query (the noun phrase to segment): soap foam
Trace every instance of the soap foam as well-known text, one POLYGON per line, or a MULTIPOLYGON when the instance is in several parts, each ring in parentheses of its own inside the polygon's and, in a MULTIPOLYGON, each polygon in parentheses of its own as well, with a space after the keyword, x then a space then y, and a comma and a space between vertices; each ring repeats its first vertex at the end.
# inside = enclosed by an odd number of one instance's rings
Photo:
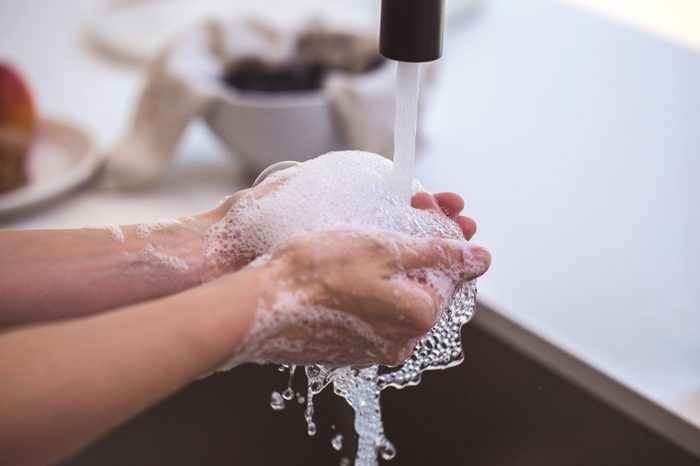
POLYGON ((92 226, 86 227, 87 229, 92 230, 103 230, 109 232, 113 240, 120 243, 125 241, 125 236, 122 230, 119 226, 111 224, 99 224, 92 226))
POLYGON ((152 244, 149 243, 138 252, 139 256, 148 263, 149 263, 164 267, 174 272, 183 273, 189 270, 189 266, 186 261, 178 257, 169 255, 163 252, 161 246, 152 244))
POLYGON ((162 220, 157 220, 143 223, 138 226, 136 232, 136 237, 144 239, 150 236, 153 232, 165 229, 174 226, 182 224, 179 220, 169 219, 160 219, 162 220))
MULTIPOLYGON (((394 189, 391 178, 392 163, 379 155, 359 151, 330 152, 329 153, 271 175, 251 191, 239 199, 221 221, 214 225, 208 232, 207 254, 224 262, 241 257, 255 258, 272 252, 292 239, 316 232, 350 230, 394 232, 420 237, 463 238, 459 227, 440 212, 415 210, 394 189)), ((412 194, 423 190, 422 186, 414 180, 412 194)))

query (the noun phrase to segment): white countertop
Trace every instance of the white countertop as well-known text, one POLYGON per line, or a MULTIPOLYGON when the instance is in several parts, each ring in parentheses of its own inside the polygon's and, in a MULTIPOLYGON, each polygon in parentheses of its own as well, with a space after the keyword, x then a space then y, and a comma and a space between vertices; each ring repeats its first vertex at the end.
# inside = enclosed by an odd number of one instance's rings
POLYGON ((490 248, 494 258, 491 270, 479 283, 480 298, 489 308, 690 423, 684 436, 694 440, 694 451, 700 456, 700 214, 700 54, 562 4, 541 0, 514 2, 492 0, 467 25, 449 37, 428 124, 432 142, 416 173, 431 188, 464 193, 468 211, 479 221, 478 241, 490 248))
MULTIPOLYGON (((579 360, 587 369, 566 373, 623 409, 700 455, 700 287, 695 285, 700 275, 700 207, 700 53, 551 0, 485 0, 479 14, 454 25, 447 37, 439 75, 424 121, 428 142, 416 172, 430 189, 458 191, 467 198, 467 212, 479 221, 477 241, 493 250, 493 269, 479 282, 480 298, 498 317, 494 324, 508 340, 519 331, 529 331, 555 351, 579 360), (598 376, 639 394, 641 402, 628 405, 608 394, 598 376), (662 409, 648 416, 645 405, 662 409)), ((29 1, 0 4, 0 56, 18 64, 30 80, 43 113, 68 117, 91 131, 103 146, 113 142, 126 126, 141 80, 135 69, 101 60, 82 42, 79 32, 95 3, 87 0, 60 2, 29 1)), ((194 125, 178 151, 177 161, 163 181, 143 195, 121 196, 82 191, 31 215, 0 221, 0 228, 76 227, 99 223, 131 223, 148 219, 184 216, 210 208, 223 195, 242 187, 237 167, 200 125, 194 125)))

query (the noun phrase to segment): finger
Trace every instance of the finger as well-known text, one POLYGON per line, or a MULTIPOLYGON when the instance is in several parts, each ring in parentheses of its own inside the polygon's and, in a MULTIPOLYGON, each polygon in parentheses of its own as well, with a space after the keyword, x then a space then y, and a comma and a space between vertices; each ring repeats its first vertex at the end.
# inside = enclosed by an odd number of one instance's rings
POLYGON ((483 274, 490 267, 491 258, 490 254, 486 249, 463 241, 443 239, 405 238, 398 245, 400 252, 400 261, 405 270, 437 268, 457 277, 461 280, 470 280, 483 274))
POLYGON ((450 192, 436 193, 434 196, 437 201, 438 205, 448 214, 446 215, 453 217, 457 215, 463 210, 464 206, 464 201, 462 197, 455 193, 450 192))
POLYGON ((430 193, 421 192, 414 195, 411 201, 411 206, 417 209, 424 210, 439 210, 440 208, 437 201, 430 193))
POLYGON ((464 216, 458 216, 454 219, 462 231, 466 239, 469 240, 473 237, 476 232, 477 227, 476 223, 472 218, 464 216))
POLYGON ((455 219, 467 240, 471 239, 476 231, 476 223, 472 218, 456 215, 460 213, 464 206, 464 201, 460 196, 454 193, 447 192, 443 193, 439 193, 434 196, 427 193, 417 193, 412 199, 412 207, 424 210, 437 210, 438 208, 444 212, 450 217, 455 219))
POLYGON ((378 362, 383 365, 391 367, 397 366, 403 363, 412 353, 418 338, 412 338, 406 342, 396 345, 389 349, 384 357, 374 363, 378 362))

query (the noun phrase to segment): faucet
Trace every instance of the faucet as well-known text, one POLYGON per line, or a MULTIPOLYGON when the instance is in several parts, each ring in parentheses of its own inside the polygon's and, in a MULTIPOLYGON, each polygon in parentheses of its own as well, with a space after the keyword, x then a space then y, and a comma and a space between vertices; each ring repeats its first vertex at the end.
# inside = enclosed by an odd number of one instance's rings
POLYGON ((437 60, 442 54, 443 33, 444 25, 444 0, 382 0, 381 9, 380 34, 380 54, 386 58, 402 62, 422 63, 437 60))

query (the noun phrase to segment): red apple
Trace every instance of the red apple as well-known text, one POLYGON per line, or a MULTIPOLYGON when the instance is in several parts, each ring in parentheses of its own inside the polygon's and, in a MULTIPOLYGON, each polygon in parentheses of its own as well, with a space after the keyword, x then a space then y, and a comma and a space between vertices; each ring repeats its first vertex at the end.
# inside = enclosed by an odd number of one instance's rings
POLYGON ((36 115, 31 94, 27 85, 18 72, 8 65, 0 62, 0 192, 16 188, 27 182, 26 163, 26 158, 36 124, 36 115))
POLYGON ((10 126, 25 133, 32 133, 36 123, 36 116, 30 90, 27 85, 18 72, 8 65, 4 63, 0 62, 0 125, 5 126, 10 126))

